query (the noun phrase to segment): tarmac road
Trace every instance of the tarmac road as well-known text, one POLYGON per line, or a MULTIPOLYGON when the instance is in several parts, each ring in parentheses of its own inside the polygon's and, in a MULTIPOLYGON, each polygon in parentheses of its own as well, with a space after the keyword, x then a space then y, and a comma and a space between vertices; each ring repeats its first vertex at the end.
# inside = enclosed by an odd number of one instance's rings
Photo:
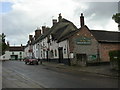
POLYGON ((6 61, 2 63, 3 72, 2 73, 2 87, 5 88, 118 88, 118 80, 114 78, 110 78, 103 76, 95 74, 82 72, 75 72, 77 73, 72 72, 68 71, 70 72, 63 70, 58 69, 60 68, 54 68, 48 67, 43 64, 44 65, 25 65, 23 61, 6 61))

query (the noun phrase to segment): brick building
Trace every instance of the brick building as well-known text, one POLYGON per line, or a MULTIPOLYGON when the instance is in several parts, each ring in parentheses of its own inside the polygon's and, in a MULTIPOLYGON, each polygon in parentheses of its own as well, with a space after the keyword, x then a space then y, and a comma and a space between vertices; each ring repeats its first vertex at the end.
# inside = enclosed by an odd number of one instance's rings
POLYGON ((116 50, 120 50, 119 45, 120 47, 120 32, 107 31, 99 30, 91 30, 85 25, 84 24, 84 18, 82 14, 81 17, 83 19, 79 19, 81 20, 81 28, 70 34, 63 38, 64 39, 68 39, 69 43, 69 47, 71 59, 71 63, 74 64, 76 64, 84 66, 87 64, 85 63, 100 62, 109 62, 110 60, 109 55, 109 51, 116 50))
POLYGON ((25 56, 35 56, 35 58, 38 58, 42 60, 53 61, 60 63, 70 64, 76 64, 84 66, 88 63, 99 62, 109 62, 109 54, 108 56, 109 51, 116 50, 120 50, 118 47, 119 45, 120 47, 120 40, 117 38, 120 38, 120 32, 107 31, 99 30, 91 30, 86 26, 84 22, 84 18, 83 14, 81 14, 80 19, 81 28, 77 29, 77 27, 71 22, 66 19, 62 18, 61 14, 59 14, 58 21, 58 23, 56 19, 53 19, 53 26, 47 30, 45 26, 42 27, 42 30, 38 30, 38 28, 35 32, 35 36, 36 37, 29 36, 29 40, 27 45, 25 49, 25 56))

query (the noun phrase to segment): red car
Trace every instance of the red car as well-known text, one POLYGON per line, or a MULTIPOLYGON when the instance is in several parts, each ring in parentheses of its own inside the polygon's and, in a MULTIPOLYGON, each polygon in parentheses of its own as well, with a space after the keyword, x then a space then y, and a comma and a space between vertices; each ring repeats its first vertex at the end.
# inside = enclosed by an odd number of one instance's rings
POLYGON ((26 57, 24 60, 25 64, 34 64, 38 65, 38 59, 37 59, 33 57, 26 57))

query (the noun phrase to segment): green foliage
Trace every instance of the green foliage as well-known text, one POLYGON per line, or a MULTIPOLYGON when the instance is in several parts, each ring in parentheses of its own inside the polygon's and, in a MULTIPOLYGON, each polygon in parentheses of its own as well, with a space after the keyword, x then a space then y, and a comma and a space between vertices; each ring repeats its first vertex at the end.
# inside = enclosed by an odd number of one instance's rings
POLYGON ((6 36, 3 32, 1 36, 0 34, 0 56, 2 54, 3 55, 4 54, 6 49, 8 49, 8 47, 6 43, 5 42, 5 38, 6 36))
POLYGON ((111 51, 109 52, 110 60, 119 60, 120 58, 120 50, 115 50, 117 51, 111 51), (116 59, 116 57, 117 57, 117 58, 116 59))
POLYGON ((112 17, 113 21, 114 19, 116 23, 120 24, 120 13, 117 13, 113 15, 112 17))
MULTIPOLYGON (((111 63, 116 64, 115 66, 117 66, 117 67, 120 71, 120 50, 115 50, 117 51, 111 51, 109 52, 110 60, 111 63)), ((114 68, 114 67, 113 66, 113 68, 114 68)))
POLYGON ((7 43, 2 42, 2 55, 5 54, 5 50, 9 47, 5 44, 7 43))

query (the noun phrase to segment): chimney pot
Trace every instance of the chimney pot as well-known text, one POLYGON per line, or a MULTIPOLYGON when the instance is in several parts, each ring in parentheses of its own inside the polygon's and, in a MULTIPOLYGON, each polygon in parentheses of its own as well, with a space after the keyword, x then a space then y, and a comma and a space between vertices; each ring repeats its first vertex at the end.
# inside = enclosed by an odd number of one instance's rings
POLYGON ((41 34, 41 30, 37 28, 37 30, 35 30, 35 41, 41 34))
POLYGON ((42 33, 43 35, 46 31, 46 26, 42 26, 42 33))
POLYGON ((83 13, 81 13, 80 20, 81 27, 84 26, 84 18, 83 13))
POLYGON ((62 17, 60 12, 58 19, 59 23, 60 22, 62 18, 62 17))
POLYGON ((53 24, 54 26, 57 22, 57 19, 53 19, 52 22, 53 20, 53 24))
POLYGON ((29 40, 32 40, 33 36, 34 35, 29 35, 29 40))

